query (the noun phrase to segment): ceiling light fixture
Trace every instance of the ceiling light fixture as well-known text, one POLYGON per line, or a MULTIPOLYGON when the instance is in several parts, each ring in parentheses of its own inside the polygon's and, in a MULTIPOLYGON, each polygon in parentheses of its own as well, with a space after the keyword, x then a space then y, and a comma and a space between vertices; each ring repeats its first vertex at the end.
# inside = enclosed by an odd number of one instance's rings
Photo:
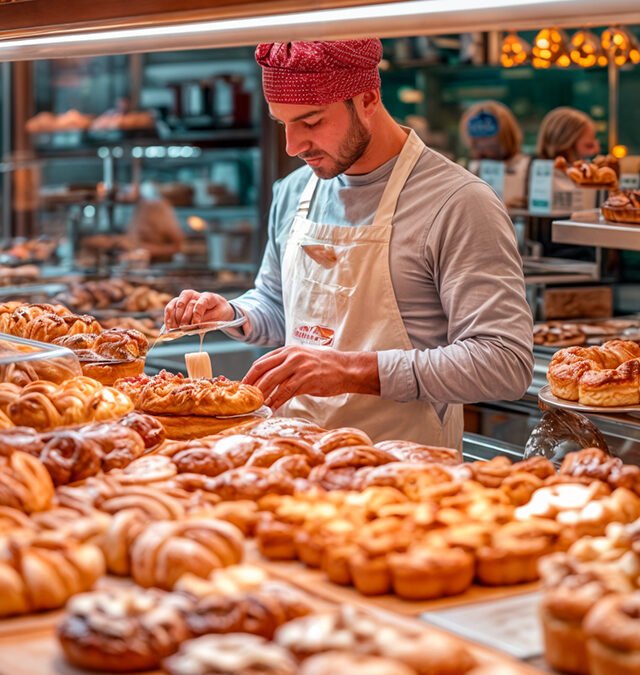
POLYGON ((0 60, 25 60, 188 48, 203 48, 248 45, 261 41, 315 39, 335 39, 370 36, 395 37, 410 34, 423 35, 474 30, 488 30, 495 26, 524 28, 539 25, 545 16, 564 26, 575 20, 577 10, 592 17, 616 15, 625 21, 640 20, 640 8, 635 0, 611 0, 605 9, 601 0, 407 0, 403 1, 236 18, 222 18, 215 15, 216 7, 196 20, 193 16, 181 20, 179 16, 159 15, 153 25, 136 23, 136 18, 128 19, 129 25, 104 23, 88 28, 73 25, 32 28, 25 28, 20 36, 6 32, 6 39, 0 39, 0 60))

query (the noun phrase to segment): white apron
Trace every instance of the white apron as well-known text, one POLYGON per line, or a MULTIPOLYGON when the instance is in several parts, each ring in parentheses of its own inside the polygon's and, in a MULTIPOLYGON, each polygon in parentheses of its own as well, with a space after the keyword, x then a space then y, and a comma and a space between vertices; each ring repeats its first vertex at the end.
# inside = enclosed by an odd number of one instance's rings
MULTIPOLYGON (((413 348, 401 317, 392 285, 389 262, 392 222, 399 196, 425 146, 412 130, 405 142, 385 189, 372 224, 361 226, 341 226, 312 222, 307 217, 318 180, 314 173, 303 191, 285 249, 282 268, 283 294, 287 345, 298 344, 342 351, 380 351, 394 349, 409 350, 413 348)), ((433 445, 462 448, 462 405, 449 405, 442 421, 430 403, 422 401, 396 402, 362 394, 343 394, 330 397, 296 396, 279 410, 287 416, 305 417, 326 428, 353 426, 365 430, 374 441, 401 439, 433 445)))

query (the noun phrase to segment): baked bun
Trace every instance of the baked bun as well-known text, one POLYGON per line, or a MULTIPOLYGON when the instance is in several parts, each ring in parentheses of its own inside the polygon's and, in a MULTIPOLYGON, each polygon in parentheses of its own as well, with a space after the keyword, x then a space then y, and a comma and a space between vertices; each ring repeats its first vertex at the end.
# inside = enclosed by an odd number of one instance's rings
POLYGON ((74 596, 67 606, 66 613, 57 630, 57 636, 67 661, 79 668, 99 671, 126 672, 156 669, 160 665, 160 661, 176 651, 181 643, 191 637, 185 621, 185 614, 191 605, 190 600, 182 595, 165 593, 157 589, 117 588, 74 596))
POLYGON ((173 440, 191 440, 219 433, 237 426, 242 423, 254 421, 259 421, 261 417, 249 414, 238 417, 223 417, 196 415, 182 415, 153 413, 154 418, 162 425, 167 438, 173 440))
POLYGON ((547 378, 554 395, 567 400, 578 401, 582 404, 607 407, 621 405, 637 405, 640 401, 640 347, 635 342, 618 340, 612 340, 599 347, 572 347, 559 350, 552 358, 547 373, 547 378))

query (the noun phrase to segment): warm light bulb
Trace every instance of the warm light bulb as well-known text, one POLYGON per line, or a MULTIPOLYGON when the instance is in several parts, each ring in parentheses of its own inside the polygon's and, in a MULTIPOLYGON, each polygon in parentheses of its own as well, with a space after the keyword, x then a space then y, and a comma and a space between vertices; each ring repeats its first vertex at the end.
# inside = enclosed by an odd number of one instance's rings
POLYGON ((529 57, 531 49, 528 43, 518 35, 514 33, 510 33, 504 38, 501 50, 501 56, 500 58, 502 66, 508 68, 524 64, 529 57))
POLYGON ((611 153, 615 158, 621 159, 627 156, 628 152, 628 148, 623 145, 616 145, 611 149, 611 153))
MULTIPOLYGON (((604 57, 599 38, 590 31, 580 30, 571 37, 571 45, 570 58, 573 63, 582 67, 589 68, 598 64, 603 65, 600 61, 600 57, 604 57)), ((606 56, 605 61, 604 65, 606 65, 606 56)))
POLYGON ((568 53, 568 37, 564 30, 560 30, 555 28, 546 28, 539 31, 535 38, 532 50, 533 57, 537 60, 534 64, 535 67, 547 68, 554 64, 564 67, 570 65, 570 59, 568 53))
POLYGON ((619 66, 624 66, 631 58, 631 53, 633 44, 633 40, 631 36, 625 29, 617 27, 610 27, 603 32, 601 38, 601 45, 611 61, 619 66))

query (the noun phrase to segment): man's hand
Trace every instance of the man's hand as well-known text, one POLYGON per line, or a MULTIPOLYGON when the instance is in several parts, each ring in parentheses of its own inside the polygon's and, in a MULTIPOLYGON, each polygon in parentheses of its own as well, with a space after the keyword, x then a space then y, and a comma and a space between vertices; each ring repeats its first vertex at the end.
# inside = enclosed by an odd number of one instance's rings
POLYGON ((228 321, 234 318, 234 309, 225 298, 217 294, 208 292, 199 293, 193 290, 183 290, 178 297, 174 298, 167 304, 164 314, 164 322, 167 329, 174 328, 180 326, 212 321, 228 321))
POLYGON ((332 396, 344 393, 355 393, 379 395, 380 389, 376 352, 343 352, 299 346, 287 346, 275 350, 257 360, 242 382, 260 387, 265 399, 265 403, 276 410, 294 396, 305 394, 320 396, 332 396))

